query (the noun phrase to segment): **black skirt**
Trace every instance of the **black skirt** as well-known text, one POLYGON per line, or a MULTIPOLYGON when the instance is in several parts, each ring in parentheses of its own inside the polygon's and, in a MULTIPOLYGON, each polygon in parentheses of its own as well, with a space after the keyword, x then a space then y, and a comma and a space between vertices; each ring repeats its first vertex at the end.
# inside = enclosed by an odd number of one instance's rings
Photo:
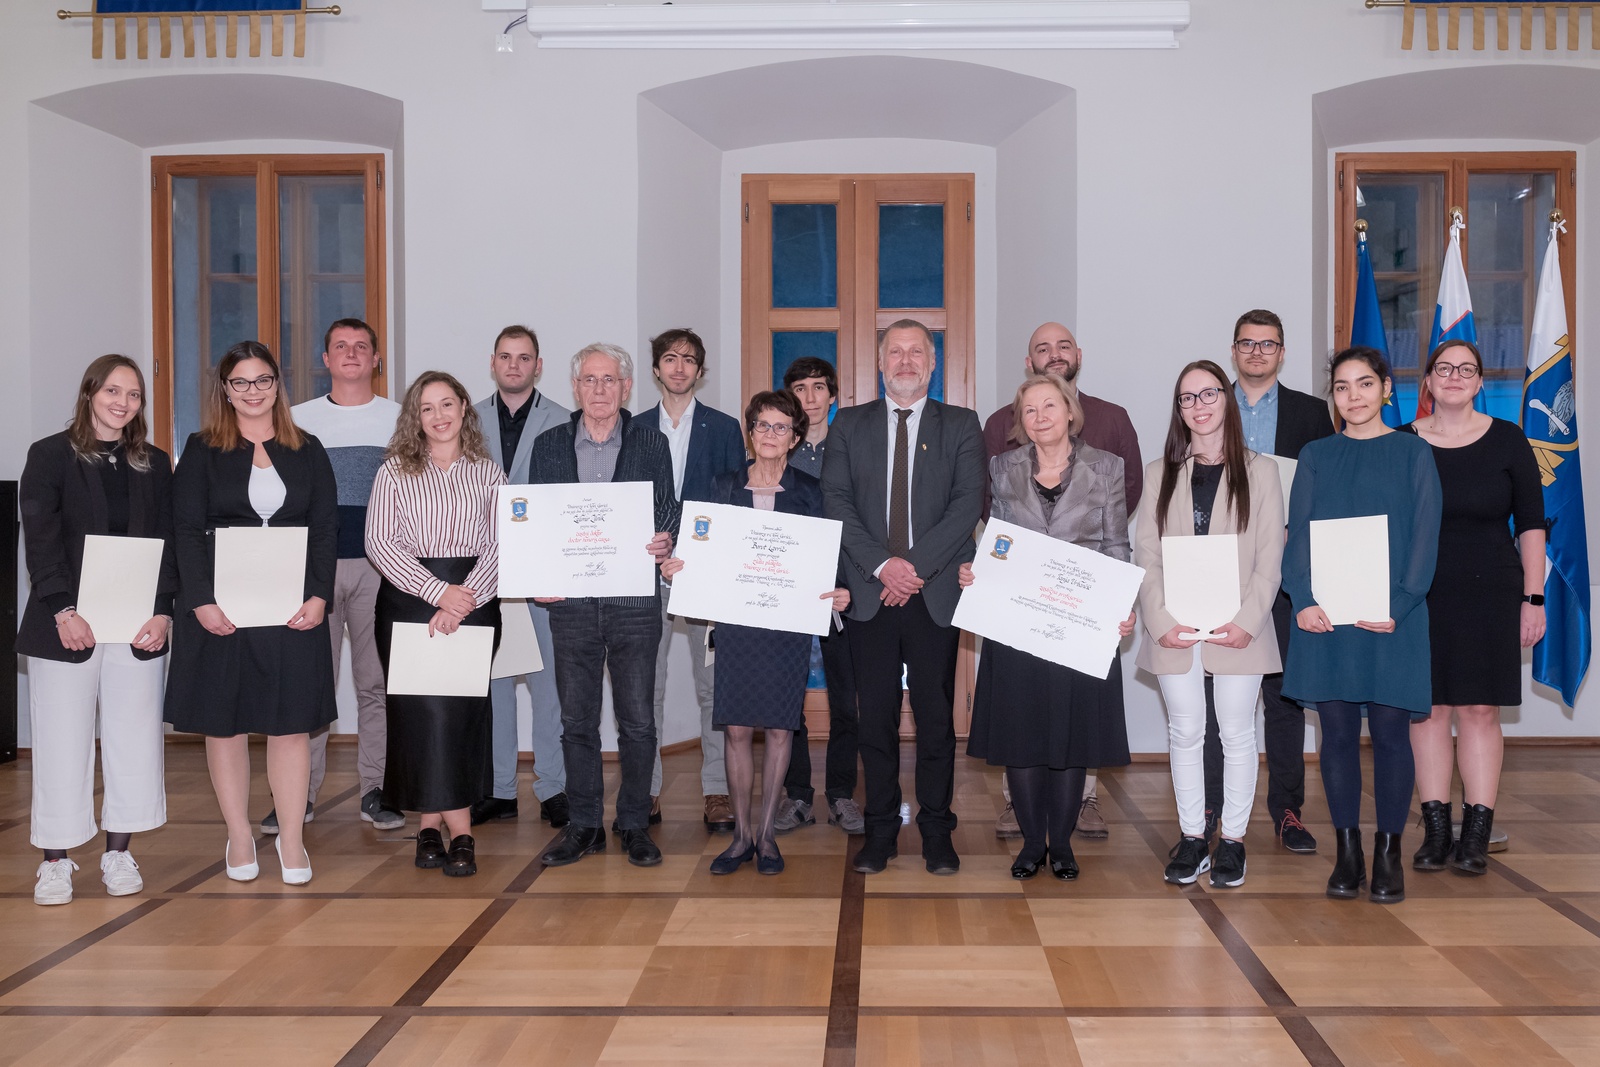
MULTIPOLYGON (((713 631, 715 648, 713 725, 722 726, 733 725, 765 729, 797 730, 803 722, 803 710, 812 641, 811 635, 729 624, 717 624, 713 631)), ((697 648, 690 654, 702 654, 697 648)))
POLYGON ((969 735, 968 754, 996 766, 1023 767, 1045 766, 1058 769, 1122 766, 1130 763, 1120 663, 1114 664, 1108 679, 1098 679, 986 639, 982 650, 969 735))
MULTIPOLYGON (((492 793, 492 707, 487 692, 483 697, 386 695, 387 735, 384 798, 390 806, 402 811, 439 812, 465 808, 492 793)), ((438 608, 382 580, 375 610, 375 642, 387 678, 394 623, 428 623, 438 608)), ((418 562, 442 581, 460 585, 476 563, 476 557, 422 558, 418 562)), ((493 600, 469 614, 462 625, 493 626, 497 649, 500 635, 499 600, 493 600)))

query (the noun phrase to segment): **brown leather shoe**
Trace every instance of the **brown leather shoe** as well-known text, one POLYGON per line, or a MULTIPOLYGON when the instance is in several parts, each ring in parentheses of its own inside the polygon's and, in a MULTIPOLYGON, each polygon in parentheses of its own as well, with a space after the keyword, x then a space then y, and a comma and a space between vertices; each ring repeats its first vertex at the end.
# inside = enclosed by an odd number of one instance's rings
POLYGON ((736 826, 729 796, 725 794, 706 795, 703 820, 708 831, 716 833, 731 833, 736 826))

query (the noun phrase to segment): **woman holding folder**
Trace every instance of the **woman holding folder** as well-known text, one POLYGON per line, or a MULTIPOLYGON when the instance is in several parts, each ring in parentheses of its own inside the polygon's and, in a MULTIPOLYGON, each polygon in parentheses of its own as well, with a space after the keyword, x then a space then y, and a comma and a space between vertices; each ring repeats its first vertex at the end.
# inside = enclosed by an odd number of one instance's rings
POLYGON ((1159 484, 1159 493, 1141 498, 1135 560, 1145 571, 1139 598, 1148 639, 1140 647, 1136 664, 1157 677, 1168 712, 1171 767, 1182 837, 1171 853, 1164 877, 1172 884, 1190 884, 1209 869, 1213 887, 1236 887, 1244 882, 1246 864, 1243 840, 1254 799, 1258 764, 1254 720, 1262 675, 1282 669, 1270 612, 1280 584, 1284 516, 1281 483, 1274 460, 1246 449, 1238 405, 1225 373, 1214 362, 1202 360, 1185 366, 1176 383, 1163 458, 1148 464, 1145 484, 1159 484), (1178 574, 1167 566, 1165 542, 1178 537, 1233 536, 1237 542, 1238 610, 1206 640, 1169 610, 1165 590, 1178 574), (1224 759, 1224 800, 1216 854, 1207 856, 1202 749, 1206 726, 1206 678, 1211 677, 1224 759))
MULTIPOLYGON (((967 752, 1005 770, 1024 842, 1010 872, 1017 879, 1033 878, 1048 858, 1052 875, 1064 881, 1080 875, 1070 844, 1081 804, 1087 768, 1128 765, 1129 761, 1120 663, 1112 663, 1107 677, 1096 677, 1040 659, 992 640, 983 644, 967 752)), ((1057 374, 1029 376, 1016 393, 1014 438, 1021 447, 989 460, 993 517, 1122 560, 1130 559, 1123 460, 1081 441, 1085 413, 1074 389, 1057 374)), ((961 564, 959 582, 964 589, 974 582, 971 564, 961 564)), ((1133 613, 1119 625, 1123 637, 1133 632, 1133 613)))
POLYGON ((145 383, 138 365, 123 355, 105 355, 91 362, 82 379, 69 428, 32 444, 20 482, 20 506, 30 586, 15 650, 27 658, 33 775, 31 843, 44 850, 33 898, 37 905, 56 905, 71 902, 73 864, 67 850, 89 841, 97 831, 94 810, 94 766, 97 706, 104 785, 101 816, 107 845, 100 862, 102 880, 113 897, 140 892, 144 883, 129 849, 133 833, 157 828, 166 822, 161 704, 165 656, 177 577, 172 541, 170 457, 146 441, 145 383), (137 613, 149 619, 135 633, 112 634, 78 612, 87 536, 155 539, 159 546, 154 598, 137 613))
POLYGON ((332 596, 336 561, 337 499, 332 465, 318 440, 294 426, 275 356, 260 342, 243 341, 230 348, 220 362, 204 402, 201 431, 189 437, 175 475, 173 496, 180 588, 173 659, 166 695, 166 717, 176 730, 206 735, 207 766, 229 834, 223 858, 229 879, 251 881, 259 872, 248 809, 250 784, 249 733, 267 734, 267 775, 281 827, 275 843, 285 884, 309 883, 313 872, 303 841, 301 820, 287 815, 302 810, 309 780, 309 734, 336 719, 332 661, 324 611, 332 596), (306 558, 295 574, 303 574, 303 603, 278 625, 237 627, 218 603, 217 580, 228 568, 249 565, 218 553, 215 531, 234 527, 306 527, 306 558))
MULTIPOLYGON (((454 633, 462 625, 492 627, 499 637, 498 550, 495 520, 498 487, 506 483, 502 468, 489 455, 478 414, 463 386, 448 373, 426 372, 407 389, 386 458, 375 479, 367 511, 366 552, 382 577, 376 605, 375 641, 388 677, 396 623, 426 624, 429 636, 454 633)), ((392 808, 422 812, 414 862, 421 869, 441 869, 449 877, 475 875, 475 842, 470 832, 470 806, 492 790, 492 709, 486 676, 482 697, 387 694, 388 736, 383 798, 392 808)))
MULTIPOLYGON (((735 823, 733 843, 710 862, 711 874, 730 874, 753 858, 760 874, 776 875, 785 868, 776 841, 775 822, 794 732, 803 724, 803 709, 812 642, 811 635, 746 626, 717 623, 713 724, 726 730, 726 763, 735 823), (753 741, 756 729, 764 731, 763 806, 759 822, 752 817, 754 770, 753 741)), ((809 421, 798 400, 788 391, 768 391, 753 396, 744 413, 747 446, 753 458, 747 469, 722 473, 714 479, 710 502, 747 507, 765 511, 821 517, 823 508, 820 481, 790 465, 789 458, 805 439, 809 421)), ((838 612, 848 608, 850 593, 842 587, 821 594, 838 612)), ((662 575, 670 580, 686 564, 672 556, 661 563, 662 575)))
POLYGON ((1360 738, 1363 717, 1372 739, 1377 826, 1370 891, 1373 902, 1386 903, 1405 899, 1400 840, 1408 816, 1415 772, 1409 731, 1413 720, 1427 717, 1431 704, 1428 609, 1425 600, 1434 575, 1441 515, 1441 487, 1429 446, 1411 434, 1395 433, 1381 417, 1392 387, 1388 365, 1380 353, 1367 347, 1340 350, 1330 361, 1330 389, 1343 432, 1306 445, 1300 455, 1291 494, 1282 580, 1297 614, 1284 675, 1284 694, 1318 710, 1322 727, 1320 768, 1337 844, 1336 864, 1326 886, 1329 897, 1356 898, 1367 877, 1359 825, 1361 791, 1360 738), (1356 585, 1386 563, 1382 557, 1365 560, 1357 570, 1314 574, 1311 525, 1317 521, 1382 515, 1387 529, 1387 615, 1335 626, 1317 601, 1313 586, 1356 585))

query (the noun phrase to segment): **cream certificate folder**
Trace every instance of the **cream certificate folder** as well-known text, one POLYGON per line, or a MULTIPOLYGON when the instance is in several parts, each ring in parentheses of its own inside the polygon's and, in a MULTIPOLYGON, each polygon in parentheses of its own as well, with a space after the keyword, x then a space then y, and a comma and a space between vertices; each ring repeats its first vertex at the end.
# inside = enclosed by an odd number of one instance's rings
POLYGON ((225 527, 214 530, 215 550, 214 592, 217 604, 235 627, 286 626, 305 603, 304 596, 308 531, 306 527, 225 527))
POLYGON ((1349 518, 1310 521, 1309 528, 1312 587, 1313 599, 1324 611, 1333 625, 1349 625, 1360 621, 1379 622, 1390 618, 1390 589, 1387 515, 1375 515, 1349 518))
POLYGON ((679 616, 825 637, 832 622, 832 602, 821 597, 836 588, 842 523, 835 520, 695 501, 685 501, 676 552, 685 565, 672 580, 669 610, 679 616))
POLYGON ((541 655, 527 599, 503 597, 500 603, 502 624, 500 646, 494 658, 491 673, 492 678, 514 677, 535 673, 544 669, 541 655))
POLYGON ((646 597, 654 595, 659 573, 646 545, 654 537, 653 486, 648 481, 500 486, 496 514, 499 552, 499 592, 506 597, 646 597))
POLYGON ((1285 514, 1286 516, 1297 465, 1297 460, 1280 456, 1270 455, 1278 469, 1282 490, 1285 514))
POLYGON ((992 518, 985 528, 973 566, 974 584, 963 591, 954 616, 954 626, 1097 678, 1107 678, 1114 665, 1121 639, 1118 626, 1130 615, 1144 572, 1140 567, 992 518))
POLYGON ((1200 633, 1183 636, 1191 641, 1215 639, 1215 628, 1232 621, 1241 607, 1238 561, 1238 537, 1232 533, 1211 535, 1163 537, 1161 541, 1165 608, 1179 624, 1196 628, 1200 633))
POLYGON ((98 535, 87 535, 84 540, 84 550, 76 611, 89 625, 97 643, 132 643, 144 625, 153 615, 164 543, 161 539, 98 535))
POLYGON ((453 634, 435 633, 430 637, 426 623, 395 623, 392 631, 387 692, 392 695, 484 697, 488 695, 493 653, 494 631, 492 627, 462 625, 453 634))

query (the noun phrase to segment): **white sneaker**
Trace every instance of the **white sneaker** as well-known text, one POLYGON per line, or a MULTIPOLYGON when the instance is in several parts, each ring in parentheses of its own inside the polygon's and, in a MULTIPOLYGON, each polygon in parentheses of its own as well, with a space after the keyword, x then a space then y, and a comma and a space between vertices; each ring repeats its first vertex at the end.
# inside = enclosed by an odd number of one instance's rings
POLYGON ((102 882, 106 885, 109 896, 131 895, 142 891, 144 884, 139 871, 139 866, 127 850, 104 852, 101 859, 102 882))
POLYGON ((73 899, 71 873, 79 869, 78 865, 69 859, 42 862, 37 871, 37 882, 34 893, 34 903, 45 906, 67 904, 73 899))

